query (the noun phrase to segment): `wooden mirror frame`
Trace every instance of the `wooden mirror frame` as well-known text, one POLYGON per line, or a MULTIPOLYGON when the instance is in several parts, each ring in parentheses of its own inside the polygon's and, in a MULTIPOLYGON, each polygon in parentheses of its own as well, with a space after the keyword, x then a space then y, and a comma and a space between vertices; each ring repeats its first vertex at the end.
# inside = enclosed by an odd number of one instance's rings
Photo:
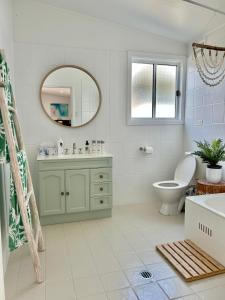
POLYGON ((56 67, 50 71, 46 74, 41 82, 39 93, 39 96, 41 104, 43 110, 47 116, 53 123, 61 126, 65 128, 78 128, 87 125, 95 119, 101 107, 102 99, 102 95, 100 87, 97 81, 93 75, 89 72, 83 68, 75 65, 61 65, 57 67, 56 67), (59 123, 55 121, 50 117, 46 111, 42 102, 42 90, 44 83, 48 76, 57 70, 62 69, 64 68, 72 68, 80 70, 86 73, 95 83, 97 87, 99 94, 99 103, 98 108, 96 112, 92 118, 87 122, 83 124, 76 126, 67 126, 59 123))

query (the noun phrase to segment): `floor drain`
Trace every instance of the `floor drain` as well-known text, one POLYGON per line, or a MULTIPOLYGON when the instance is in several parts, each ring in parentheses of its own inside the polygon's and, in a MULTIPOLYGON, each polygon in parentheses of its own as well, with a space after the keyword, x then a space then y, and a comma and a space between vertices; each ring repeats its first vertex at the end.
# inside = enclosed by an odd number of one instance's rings
POLYGON ((147 278, 152 278, 152 274, 148 271, 143 271, 139 273, 141 274, 140 275, 144 278, 149 279, 147 278))

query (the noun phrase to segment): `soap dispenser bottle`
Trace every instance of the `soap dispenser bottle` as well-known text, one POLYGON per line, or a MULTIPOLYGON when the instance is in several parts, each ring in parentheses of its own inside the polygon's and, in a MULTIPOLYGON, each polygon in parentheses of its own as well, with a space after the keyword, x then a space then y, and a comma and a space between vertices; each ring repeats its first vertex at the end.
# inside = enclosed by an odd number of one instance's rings
POLYGON ((64 153, 64 144, 62 139, 60 138, 57 142, 57 151, 58 155, 63 155, 64 153))
POLYGON ((86 140, 85 145, 85 153, 89 154, 88 153, 90 152, 89 142, 90 141, 86 140))

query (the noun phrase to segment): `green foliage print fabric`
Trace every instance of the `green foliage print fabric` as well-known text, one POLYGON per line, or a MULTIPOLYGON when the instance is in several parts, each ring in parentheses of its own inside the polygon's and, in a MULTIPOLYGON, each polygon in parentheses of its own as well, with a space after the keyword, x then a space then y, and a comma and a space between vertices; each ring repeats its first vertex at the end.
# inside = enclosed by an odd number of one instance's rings
MULTIPOLYGON (((10 180, 10 184, 9 223, 9 246, 10 252, 18 248, 27 242, 19 206, 18 204, 16 191, 15 186, 13 179, 12 173, 11 171, 10 180)), ((27 191, 27 161, 26 156, 24 151, 19 151, 18 143, 16 139, 15 128, 12 113, 10 113, 10 118, 11 126, 13 131, 20 171, 20 175, 22 180, 24 194, 26 195, 27 191)), ((0 53, 0 77, 4 84, 4 88, 5 98, 7 102, 7 105, 12 106, 13 104, 13 94, 11 85, 10 81, 9 70, 6 62, 0 53)), ((0 156, 5 157, 8 162, 10 161, 9 152, 3 124, 2 116, 0 111, 0 156)), ((31 223, 30 209, 28 205, 27 206, 28 216, 31 223)))

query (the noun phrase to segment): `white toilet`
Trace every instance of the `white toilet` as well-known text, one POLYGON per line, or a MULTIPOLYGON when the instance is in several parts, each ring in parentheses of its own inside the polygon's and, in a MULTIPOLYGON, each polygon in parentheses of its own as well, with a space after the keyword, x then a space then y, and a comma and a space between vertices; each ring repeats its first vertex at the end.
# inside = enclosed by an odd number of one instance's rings
POLYGON ((164 215, 175 215, 180 212, 178 208, 180 202, 184 197, 185 192, 191 181, 195 173, 196 167, 196 157, 190 154, 187 154, 182 161, 179 162, 175 171, 174 179, 172 180, 163 181, 154 183, 153 186, 158 196, 162 202, 162 207, 161 205, 160 213, 164 215))

